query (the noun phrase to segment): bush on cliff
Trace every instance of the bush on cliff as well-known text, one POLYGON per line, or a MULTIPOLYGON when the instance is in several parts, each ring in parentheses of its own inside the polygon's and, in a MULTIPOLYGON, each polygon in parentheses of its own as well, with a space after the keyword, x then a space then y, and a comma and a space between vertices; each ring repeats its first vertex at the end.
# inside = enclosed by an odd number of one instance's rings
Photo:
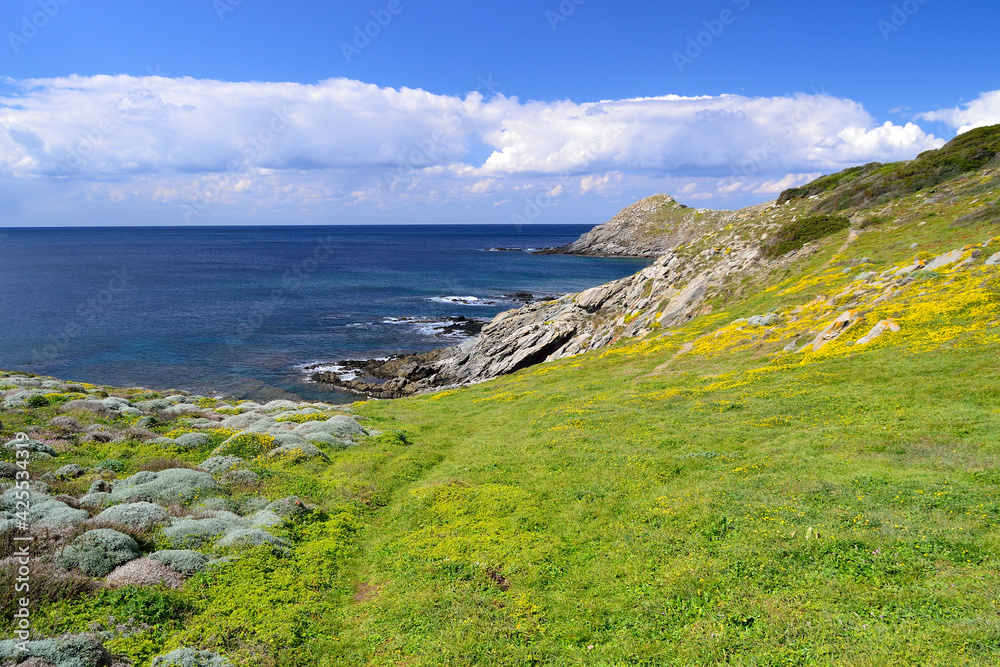
POLYGON ((824 215, 818 216, 808 216, 785 224, 766 240, 764 247, 766 256, 774 258, 802 247, 807 243, 824 238, 837 232, 846 229, 850 226, 850 221, 842 216, 824 215))

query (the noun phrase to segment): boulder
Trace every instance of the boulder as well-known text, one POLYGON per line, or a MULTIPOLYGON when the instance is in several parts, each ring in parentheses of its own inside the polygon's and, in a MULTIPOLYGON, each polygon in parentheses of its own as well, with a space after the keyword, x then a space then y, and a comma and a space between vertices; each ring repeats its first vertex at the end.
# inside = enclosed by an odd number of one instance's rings
POLYGON ((994 254, 987 259, 984 264, 987 266, 993 266, 1000 265, 1000 252, 994 254))
POLYGON ((129 536, 111 529, 95 529, 87 532, 80 536, 58 554, 56 558, 57 563, 69 569, 77 569, 91 576, 103 577, 118 567, 139 557, 139 548, 136 542, 129 536))
POLYGON ((149 502, 137 502, 112 506, 102 512, 96 517, 96 521, 111 524, 124 525, 139 529, 145 529, 169 519, 169 514, 165 508, 149 502))
POLYGON ((185 575, 190 576, 204 569, 210 560, 208 556, 197 551, 191 550, 163 550, 151 554, 148 558, 161 562, 168 566, 172 569, 185 575))
POLYGON ((931 260, 924 266, 924 270, 932 271, 955 263, 961 259, 963 254, 962 250, 953 250, 951 252, 938 256, 931 260))
POLYGON ((894 320, 888 319, 879 322, 862 338, 857 341, 855 345, 866 345, 883 334, 888 331, 895 332, 900 331, 900 327, 894 320))
MULTIPOLYGON (((812 350, 817 351, 829 342, 837 338, 845 332, 853 327, 859 320, 860 313, 855 310, 847 310, 839 316, 830 324, 819 333, 811 344, 812 350)), ((803 350, 809 348, 808 344, 803 350)))
POLYGON ((148 586, 163 585, 167 587, 176 589, 182 587, 184 580, 183 575, 159 559, 145 558, 139 558, 120 566, 110 573, 105 580, 105 585, 110 588, 118 588, 129 585, 142 586, 148 586))

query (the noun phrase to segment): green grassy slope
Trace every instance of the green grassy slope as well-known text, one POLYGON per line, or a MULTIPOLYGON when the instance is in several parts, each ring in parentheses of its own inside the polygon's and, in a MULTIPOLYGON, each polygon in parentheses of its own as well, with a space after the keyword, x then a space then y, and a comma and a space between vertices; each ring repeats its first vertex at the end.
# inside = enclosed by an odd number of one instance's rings
MULTIPOLYGON (((1000 418, 1000 267, 982 266, 983 258, 1000 249, 1000 239, 962 252, 973 266, 918 273, 886 293, 873 281, 856 281, 861 271, 881 272, 997 236, 991 217, 976 214, 998 196, 996 176, 986 164, 920 192, 848 211, 854 227, 821 239, 816 252, 781 271, 713 297, 705 314, 676 329, 459 390, 396 401, 356 404, 365 425, 385 432, 324 462, 260 464, 263 486, 253 491, 275 499, 293 493, 319 507, 310 517, 285 524, 282 534, 296 545, 290 556, 255 550, 191 580, 179 591, 128 588, 52 602, 37 611, 41 630, 53 633, 136 619, 138 630, 114 634, 107 645, 142 664, 162 649, 194 644, 229 655, 239 665, 421 666, 521 665, 994 665, 1000 654, 1000 418), (841 312, 860 312, 856 326, 817 351, 783 352, 789 341, 805 343, 841 312), (902 328, 867 345, 854 345, 877 321, 892 319, 902 328), (739 319, 772 311, 783 314, 774 327, 749 327, 739 319)), ((72 461, 121 460, 126 475, 163 450, 140 442, 80 444, 37 468, 37 474, 72 461)), ((2 413, 3 436, 42 426, 56 411, 54 406, 2 413)), ((90 480, 53 483, 55 492, 83 493, 90 480)), ((194 463, 213 445, 171 455, 194 463)), ((808 198, 788 206, 816 206, 808 198)))

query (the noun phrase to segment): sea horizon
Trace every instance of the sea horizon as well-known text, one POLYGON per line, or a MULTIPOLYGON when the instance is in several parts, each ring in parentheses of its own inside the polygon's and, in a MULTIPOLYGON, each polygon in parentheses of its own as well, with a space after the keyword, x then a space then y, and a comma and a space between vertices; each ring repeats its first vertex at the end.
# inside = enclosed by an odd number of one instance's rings
POLYGON ((491 248, 537 249, 566 244, 590 229, 591 225, 472 225, 270 225, 171 227, 58 227, 6 228, 0 239, 3 327, 0 333, 0 367, 43 375, 56 375, 94 383, 171 388, 239 398, 302 398, 340 402, 355 400, 356 395, 309 381, 314 366, 330 369, 340 360, 377 358, 453 345, 467 338, 459 325, 468 320, 484 323, 500 312, 523 305, 525 294, 549 298, 591 287, 628 275, 647 264, 647 260, 534 255, 527 252, 484 252, 491 248))

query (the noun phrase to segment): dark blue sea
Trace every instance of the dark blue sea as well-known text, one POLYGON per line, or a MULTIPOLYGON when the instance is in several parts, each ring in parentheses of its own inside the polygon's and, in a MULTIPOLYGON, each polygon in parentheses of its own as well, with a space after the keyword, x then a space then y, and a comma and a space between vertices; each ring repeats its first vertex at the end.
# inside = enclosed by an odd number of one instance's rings
POLYGON ((497 313, 521 305, 510 294, 526 292, 539 297, 574 292, 634 273, 648 262, 641 260, 532 255, 526 252, 487 252, 487 248, 537 248, 564 245, 590 229, 586 226, 406 226, 0 229, 0 368, 103 384, 171 388, 257 399, 296 396, 313 400, 348 401, 356 397, 309 382, 307 367, 347 359, 371 358, 450 345, 462 338, 443 329, 454 318, 490 319, 497 313))

